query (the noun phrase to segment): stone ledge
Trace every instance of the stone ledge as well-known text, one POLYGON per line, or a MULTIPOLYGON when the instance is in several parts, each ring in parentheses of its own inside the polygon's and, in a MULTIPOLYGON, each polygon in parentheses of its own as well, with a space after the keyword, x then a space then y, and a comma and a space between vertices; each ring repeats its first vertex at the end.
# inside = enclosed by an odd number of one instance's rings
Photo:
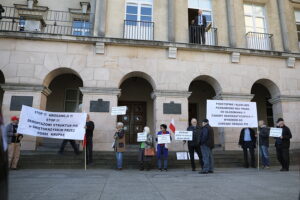
POLYGON ((299 102, 300 100, 300 96, 296 95, 281 95, 276 97, 275 97, 269 100, 269 101, 271 104, 275 104, 281 102, 299 102))
POLYGON ((156 90, 151 93, 151 97, 154 99, 157 97, 171 97, 184 98, 188 98, 191 94, 192 93, 188 91, 184 91, 170 90, 156 90))
POLYGON ((0 85, 3 90, 6 91, 10 91, 27 92, 41 92, 47 96, 51 94, 52 91, 48 88, 42 85, 38 85, 22 84, 18 84, 8 83, 6 84, 2 84, 0 85))
POLYGON ((90 87, 79 87, 80 91, 84 94, 88 94, 103 95, 119 95, 121 94, 121 90, 117 88, 106 88, 90 87))
POLYGON ((218 100, 238 100, 236 101, 241 100, 248 100, 248 101, 252 100, 254 96, 253 94, 237 93, 219 93, 221 94, 217 94, 213 99, 218 100))
POLYGON ((30 39, 31 40, 57 41, 64 42, 89 43, 94 44, 98 42, 112 45, 133 46, 143 47, 162 48, 166 49, 172 47, 179 49, 186 50, 205 51, 210 52, 221 53, 225 53, 230 54, 234 52, 239 53, 242 55, 248 55, 268 57, 273 57, 286 58, 293 57, 296 59, 300 59, 300 53, 292 53, 277 51, 257 50, 253 49, 237 48, 233 48, 225 46, 213 46, 196 44, 184 43, 180 43, 164 41, 157 41, 137 40, 125 39, 121 38, 93 37, 75 36, 63 35, 47 34, 39 33, 23 32, 1 31, 0 34, 0 38, 30 39))

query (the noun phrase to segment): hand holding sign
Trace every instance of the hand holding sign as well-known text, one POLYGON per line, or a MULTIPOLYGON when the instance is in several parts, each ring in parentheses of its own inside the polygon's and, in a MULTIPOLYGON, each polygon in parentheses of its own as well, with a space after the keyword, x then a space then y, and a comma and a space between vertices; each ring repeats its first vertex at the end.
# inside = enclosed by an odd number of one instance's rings
POLYGON ((141 132, 143 133, 137 133, 137 142, 145 142, 147 139, 147 133, 145 132, 141 132))
POLYGON ((193 132, 191 131, 175 131, 175 140, 191 141, 193 140, 193 132))
POLYGON ((282 128, 271 128, 270 131, 270 137, 281 137, 282 135, 282 128))
POLYGON ((168 134, 164 134, 162 135, 158 135, 158 144, 166 144, 171 143, 170 139, 170 135, 168 134))
POLYGON ((125 106, 121 106, 117 107, 112 107, 111 114, 112 115, 125 115, 127 110, 127 107, 125 106))

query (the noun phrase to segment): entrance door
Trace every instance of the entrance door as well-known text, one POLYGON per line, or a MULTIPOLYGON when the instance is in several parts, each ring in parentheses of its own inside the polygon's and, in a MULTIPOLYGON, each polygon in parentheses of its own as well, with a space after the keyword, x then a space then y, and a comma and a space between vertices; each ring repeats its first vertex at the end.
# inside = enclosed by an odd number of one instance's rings
POLYGON ((190 122, 192 118, 198 119, 198 108, 197 103, 189 103, 189 108, 188 106, 189 110, 189 120, 188 122, 190 126, 190 122))
POLYGON ((137 133, 142 132, 144 127, 145 125, 146 127, 146 102, 130 102, 120 101, 118 106, 127 106, 127 110, 126 115, 118 116, 118 122, 122 122, 124 125, 124 129, 126 137, 126 144, 137 144, 137 133))

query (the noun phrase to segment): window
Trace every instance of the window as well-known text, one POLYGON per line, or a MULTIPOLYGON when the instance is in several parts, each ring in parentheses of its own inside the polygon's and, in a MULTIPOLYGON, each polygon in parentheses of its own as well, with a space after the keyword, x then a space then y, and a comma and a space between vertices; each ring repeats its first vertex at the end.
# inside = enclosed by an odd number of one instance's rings
MULTIPOLYGON (((126 8, 126 20, 129 21, 139 21, 148 22, 152 22, 152 1, 134 0, 136 1, 127 1, 126 8)), ((134 23, 134 25, 137 25, 137 23, 134 23)), ((131 23, 130 25, 132 25, 131 23)))
POLYGON ((77 89, 66 89, 65 98, 65 112, 75 112, 78 107, 82 102, 82 93, 77 89))
POLYGON ((189 17, 191 12, 192 12, 194 16, 192 16, 192 20, 198 14, 198 9, 202 9, 203 11, 203 15, 207 17, 206 18, 208 24, 211 23, 213 24, 212 9, 212 7, 211 0, 188 0, 189 15, 189 17), (192 9, 193 10, 197 10, 197 12, 189 11, 192 9), (196 15, 193 13, 197 13, 196 15))
POLYGON ((75 20, 73 22, 72 30, 72 34, 76 36, 88 36, 92 33, 90 31, 91 29, 91 23, 87 21, 75 20))
POLYGON ((295 11, 295 18, 297 31, 298 39, 298 44, 300 49, 300 11, 298 10, 299 11, 295 11))
POLYGON ((247 33, 250 32, 267 33, 266 25, 265 20, 265 11, 263 6, 251 4, 244 4, 245 23, 246 27, 246 31, 247 33))
POLYGON ((32 32, 41 31, 41 22, 38 20, 34 20, 26 19, 22 17, 20 17, 19 24, 19 30, 22 31, 28 31, 32 32))

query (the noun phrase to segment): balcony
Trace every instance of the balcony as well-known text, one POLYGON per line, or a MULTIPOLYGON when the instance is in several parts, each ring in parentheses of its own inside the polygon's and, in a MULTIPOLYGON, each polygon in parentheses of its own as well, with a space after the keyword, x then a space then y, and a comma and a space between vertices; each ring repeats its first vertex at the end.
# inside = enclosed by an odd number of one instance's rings
POLYGON ((246 34, 247 48, 251 49, 266 50, 273 50, 273 42, 272 40, 273 34, 263 33, 253 32, 249 32, 247 33, 246 34))
POLYGON ((45 7, 40 7, 37 9, 31 9, 20 7, 4 7, 5 12, 2 14, 2 18, 0 21, 0 31, 30 32, 42 33, 49 34, 53 34, 83 36, 91 36, 93 31, 93 27, 90 21, 94 14, 88 13, 83 13, 74 11, 72 12, 59 11, 49 10, 45 7))
POLYGON ((189 42, 192 43, 206 45, 217 46, 218 44, 217 32, 217 28, 210 27, 210 26, 204 30, 205 39, 203 42, 203 37, 200 36, 203 34, 203 30, 200 26, 196 26, 192 25, 189 29, 189 42))
POLYGON ((146 40, 154 40, 154 22, 142 21, 124 20, 123 31, 123 38, 127 39, 146 40))

